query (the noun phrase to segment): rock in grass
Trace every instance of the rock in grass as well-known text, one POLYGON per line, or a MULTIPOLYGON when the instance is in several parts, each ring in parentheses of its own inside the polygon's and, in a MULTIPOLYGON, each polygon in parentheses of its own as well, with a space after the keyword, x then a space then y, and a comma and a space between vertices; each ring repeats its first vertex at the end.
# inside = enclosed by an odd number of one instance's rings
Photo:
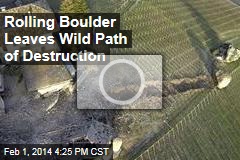
POLYGON ((224 74, 220 71, 216 73, 217 77, 217 81, 218 81, 217 87, 220 89, 222 89, 228 86, 230 83, 232 79, 231 75, 227 74, 224 74))
POLYGON ((121 151, 122 143, 122 139, 120 138, 117 138, 113 139, 113 145, 112 143, 113 147, 113 157, 114 159, 118 157, 121 151))
POLYGON ((114 153, 116 153, 120 151, 122 144, 122 139, 120 138, 115 138, 113 141, 113 149, 114 153))
POLYGON ((228 43, 226 43, 220 46, 217 54, 216 55, 216 59, 222 62, 229 63, 236 61, 239 59, 240 59, 240 50, 236 48, 234 48, 232 44, 228 43))

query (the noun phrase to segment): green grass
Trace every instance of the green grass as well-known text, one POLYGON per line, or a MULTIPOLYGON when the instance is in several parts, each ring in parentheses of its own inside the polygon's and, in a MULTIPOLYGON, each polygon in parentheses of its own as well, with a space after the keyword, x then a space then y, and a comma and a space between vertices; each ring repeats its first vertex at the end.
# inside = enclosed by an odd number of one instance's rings
MULTIPOLYGON (((144 158, 142 159, 150 159, 148 155, 150 155, 156 159, 224 159, 239 159, 240 137, 239 138, 240 124, 240 120, 239 113, 240 115, 239 102, 239 97, 237 96, 240 92, 237 83, 232 83, 229 87, 223 90, 213 90, 206 94, 205 98, 196 105, 194 107, 192 111, 180 121, 166 134, 153 144, 154 145, 144 152, 138 159, 144 158)), ((233 80, 236 80, 240 78, 240 68, 236 68, 238 69, 233 72, 233 80)))
MULTIPOLYGON (((122 136, 124 140, 122 159, 133 159, 139 156, 138 160, 182 159, 184 160, 188 159, 192 160, 199 159, 240 159, 240 139, 238 135, 240 126, 239 98, 239 83, 240 69, 235 70, 239 62, 228 65, 227 71, 232 72, 233 77, 233 81, 227 89, 221 90, 208 90, 200 92, 192 92, 170 96, 163 102, 164 110, 160 111, 125 111, 121 114, 127 114, 134 117, 136 122, 132 124, 127 134, 119 131, 119 136, 122 136), (162 121, 166 120, 172 128, 168 126, 162 121), (152 134, 156 135, 148 138, 152 134)), ((110 11, 121 12, 122 28, 133 30, 133 49, 111 49, 112 53, 133 54, 162 54, 164 65, 163 71, 164 79, 169 80, 177 78, 192 77, 209 74, 206 65, 212 56, 210 49, 214 48, 222 42, 227 41, 233 43, 236 47, 240 48, 240 8, 227 0, 142 0, 135 4, 127 0, 128 5, 121 7, 117 0, 112 0, 111 3, 102 3, 99 0, 98 11, 110 11)))

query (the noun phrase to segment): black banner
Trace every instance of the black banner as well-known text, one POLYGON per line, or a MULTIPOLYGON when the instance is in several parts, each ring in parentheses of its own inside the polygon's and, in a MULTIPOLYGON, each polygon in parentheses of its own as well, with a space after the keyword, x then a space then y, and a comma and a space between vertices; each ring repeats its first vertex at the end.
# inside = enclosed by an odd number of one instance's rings
POLYGON ((107 160, 112 160, 113 158, 113 153, 112 148, 110 144, 88 144, 82 143, 84 144, 0 144, 0 159, 3 160, 93 160, 97 158, 103 158, 107 160))

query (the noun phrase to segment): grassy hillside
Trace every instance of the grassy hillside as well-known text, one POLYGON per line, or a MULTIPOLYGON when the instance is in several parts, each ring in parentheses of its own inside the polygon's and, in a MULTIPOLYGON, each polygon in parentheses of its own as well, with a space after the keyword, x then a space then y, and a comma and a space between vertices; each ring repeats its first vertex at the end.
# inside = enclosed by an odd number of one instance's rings
MULTIPOLYGON (((99 0, 93 6, 94 10, 100 12, 120 12, 122 15, 122 28, 133 30, 133 49, 113 49, 111 53, 154 54, 162 54, 164 63, 164 80, 168 80, 187 77, 194 77, 198 75, 209 75, 213 72, 212 55, 210 51, 218 46, 222 42, 230 42, 240 49, 240 7, 236 5, 229 0, 141 0, 137 1, 129 0, 122 0, 121 2, 116 0, 109 0, 104 3, 99 0)), ((239 62, 235 62, 225 69, 232 73, 233 79, 231 84, 227 89, 221 90, 214 89, 197 92, 189 92, 186 94, 180 94, 166 98, 163 104, 164 110, 160 111, 123 111, 122 115, 126 117, 131 117, 135 122, 130 123, 127 131, 120 131, 119 135, 124 138, 123 155, 124 159, 133 159, 137 157, 138 160, 181 159, 240 159, 239 132, 240 125, 239 100, 239 82, 238 80, 240 75, 239 62), (127 153, 129 158, 124 157, 127 153)))
POLYGON ((165 134, 157 140, 146 150, 138 156, 137 160, 148 159, 184 159, 224 159, 239 159, 240 142, 239 131, 240 133, 239 102, 239 97, 236 95, 240 94, 237 81, 240 77, 240 66, 232 72, 233 78, 236 82, 231 84, 227 89, 220 91, 215 89, 203 96, 201 101, 196 105, 188 107, 193 107, 191 111, 179 121, 165 134))

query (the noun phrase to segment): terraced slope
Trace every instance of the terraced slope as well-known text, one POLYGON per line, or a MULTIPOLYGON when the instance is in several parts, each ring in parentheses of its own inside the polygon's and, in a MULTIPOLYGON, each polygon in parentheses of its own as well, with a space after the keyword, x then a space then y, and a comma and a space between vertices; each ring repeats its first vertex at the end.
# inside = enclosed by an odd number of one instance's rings
POLYGON ((230 159, 239 159, 240 143, 239 131, 240 127, 239 108, 239 90, 239 85, 237 81, 240 77, 240 67, 239 67, 232 71, 233 78, 236 82, 231 84, 229 87, 224 90, 219 90, 215 89, 207 93, 202 98, 197 105, 191 106, 192 110, 172 127, 169 124, 170 130, 156 141, 136 158, 138 160, 146 160, 150 159, 154 160, 182 159, 204 159, 202 160, 211 159, 223 159, 221 160, 230 159))
POLYGON ((106 13, 111 13, 113 12, 122 13, 122 14, 130 10, 136 5, 137 5, 140 0, 99 0, 93 1, 95 0, 90 0, 89 3, 90 6, 92 11, 97 13, 101 12, 106 13))
MULTIPOLYGON (((240 159, 239 154, 240 149, 238 136, 239 120, 239 90, 239 85, 238 78, 240 74, 239 62, 235 62, 226 68, 233 76, 233 81, 228 89, 222 90, 215 89, 198 92, 189 91, 188 93, 170 96, 164 100, 163 106, 165 109, 161 111, 123 111, 122 117, 128 117, 136 122, 127 123, 129 128, 124 133, 121 129, 119 133, 124 139, 123 154, 124 159, 133 159, 137 157, 138 160, 161 159, 240 159), (124 156, 127 152, 129 153, 127 158, 124 156)), ((163 55, 164 67, 164 80, 168 80, 187 77, 194 77, 198 75, 210 75, 214 72, 214 67, 212 63, 212 55, 210 51, 215 48, 222 42, 232 42, 236 47, 240 48, 240 7, 236 5, 229 0, 142 0, 132 4, 130 0, 125 0, 126 7, 120 7, 116 0, 111 0, 110 3, 94 8, 98 11, 114 11, 122 13, 122 24, 124 29, 129 29, 133 30, 133 49, 113 49, 111 53, 134 54, 159 54, 163 55), (114 10, 117 5, 118 9, 114 10)))

